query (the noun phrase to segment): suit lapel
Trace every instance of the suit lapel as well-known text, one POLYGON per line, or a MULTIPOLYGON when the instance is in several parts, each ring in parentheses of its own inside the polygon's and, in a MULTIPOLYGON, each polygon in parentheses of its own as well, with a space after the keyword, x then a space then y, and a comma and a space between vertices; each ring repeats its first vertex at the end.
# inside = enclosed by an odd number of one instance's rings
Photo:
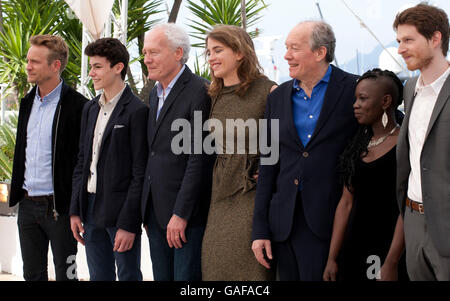
POLYGON ((31 91, 28 96, 29 97, 24 98, 21 100, 23 103, 23 116, 25 117, 23 121, 24 130, 25 138, 26 136, 28 123, 29 119, 32 109, 34 102, 35 95, 37 91, 37 86, 35 86, 31 91))
POLYGON ((120 115, 124 108, 126 104, 128 104, 130 100, 130 98, 132 94, 130 87, 127 85, 125 89, 111 115, 106 126, 102 140, 99 153, 100 155, 102 152, 102 150, 106 140, 108 138, 112 131, 116 122, 117 117, 120 116, 120 115))
MULTIPOLYGON (((152 144, 155 137, 156 136, 160 126, 170 108, 176 100, 178 96, 183 90, 186 84, 189 80, 192 74, 189 68, 188 69, 187 65, 184 71, 178 79, 175 84, 171 90, 162 107, 160 113, 156 122, 155 128, 151 144, 152 144)), ((159 100, 157 96, 153 98, 156 99, 156 110, 158 105, 157 101, 159 100)), ((156 112, 155 113, 155 119, 156 117, 156 112)))
POLYGON ((291 80, 287 86, 284 92, 284 96, 283 98, 285 102, 284 107, 285 105, 285 114, 286 112, 285 120, 287 120, 288 124, 289 131, 292 137, 298 146, 302 149, 304 149, 304 147, 301 141, 295 125, 292 107, 292 92, 294 80, 291 80))
POLYGON ((151 91, 150 95, 149 104, 149 118, 152 124, 155 125, 156 125, 156 117, 158 106, 158 102, 157 91, 156 87, 151 91))
POLYGON ((332 66, 332 72, 325 95, 324 100, 322 107, 311 141, 318 135, 318 133, 324 125, 329 119, 329 115, 333 112, 338 102, 340 101, 343 90, 342 82, 343 78, 341 74, 339 74, 336 68, 332 66))
POLYGON ((97 100, 94 100, 93 103, 89 109, 87 125, 86 132, 87 130, 87 136, 86 140, 88 144, 87 146, 88 156, 85 156, 86 160, 91 160, 92 156, 92 150, 94 133, 97 120, 100 109, 100 107, 98 103, 98 96, 97 100))
POLYGON ((158 104, 157 90, 156 86, 151 92, 149 98, 149 111, 148 126, 147 131, 148 131, 147 135, 149 138, 149 144, 150 146, 153 140, 156 124, 156 116, 158 104))
POLYGON ((450 96, 450 76, 448 76, 446 81, 445 82, 443 87, 440 92, 434 108, 431 117, 430 121, 425 138, 425 142, 438 117, 441 111, 442 111, 450 96))
POLYGON ((409 121, 413 105, 415 98, 415 87, 417 82, 417 78, 410 80, 404 90, 404 99, 405 115, 399 135, 398 140, 398 146, 399 150, 403 145, 409 152, 408 133, 409 121))

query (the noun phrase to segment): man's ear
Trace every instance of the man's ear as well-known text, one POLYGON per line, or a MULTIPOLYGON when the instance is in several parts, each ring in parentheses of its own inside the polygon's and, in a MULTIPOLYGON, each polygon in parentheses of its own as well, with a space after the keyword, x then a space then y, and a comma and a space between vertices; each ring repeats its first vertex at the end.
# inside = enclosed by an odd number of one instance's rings
POLYGON ((177 47, 177 49, 175 51, 175 57, 177 61, 181 61, 182 57, 183 57, 184 51, 182 47, 177 47))
POLYGON ((439 31, 435 31, 433 35, 430 40, 434 48, 439 47, 442 43, 442 33, 439 31))
POLYGON ((60 72, 61 67, 62 65, 60 60, 57 59, 55 60, 50 64, 51 66, 52 71, 55 72, 60 72))
POLYGON ((315 50, 316 55, 316 59, 317 61, 321 61, 325 59, 327 55, 327 51, 328 52, 326 47, 324 46, 323 46, 319 47, 319 48, 315 50))
POLYGON ((124 68, 124 66, 123 62, 121 62, 117 63, 114 67, 113 65, 113 68, 116 74, 120 74, 124 68))

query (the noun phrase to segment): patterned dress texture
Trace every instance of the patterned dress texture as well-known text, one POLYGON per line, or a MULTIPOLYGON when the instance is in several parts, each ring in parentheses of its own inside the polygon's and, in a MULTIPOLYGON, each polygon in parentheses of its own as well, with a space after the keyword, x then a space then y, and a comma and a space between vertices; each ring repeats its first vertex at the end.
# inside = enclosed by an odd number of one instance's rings
POLYGON ((218 154, 214 167, 213 175, 212 196, 202 247, 202 276, 205 281, 255 281, 274 280, 274 271, 265 269, 256 259, 251 248, 252 243, 251 238, 253 213, 256 191, 256 181, 253 176, 258 168, 259 160, 259 150, 249 146, 258 140, 258 130, 252 130, 248 128, 240 132, 236 129, 234 135, 226 136, 226 124, 232 120, 239 120, 259 125, 259 120, 263 119, 268 95, 272 86, 277 84, 266 78, 260 78, 251 83, 249 88, 243 97, 238 96, 235 92, 239 85, 224 87, 218 98, 213 100, 210 119, 218 121, 223 125, 223 131, 211 131, 215 138, 216 149, 222 149, 224 154, 218 154), (230 144, 226 144, 227 139, 234 142, 235 151, 231 152, 230 144), (237 148, 238 140, 246 142, 244 147, 237 148))

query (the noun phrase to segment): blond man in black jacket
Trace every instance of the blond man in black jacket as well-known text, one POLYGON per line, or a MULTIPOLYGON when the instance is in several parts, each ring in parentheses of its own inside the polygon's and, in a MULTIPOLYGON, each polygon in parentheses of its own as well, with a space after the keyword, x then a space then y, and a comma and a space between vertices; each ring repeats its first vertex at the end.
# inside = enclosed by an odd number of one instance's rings
POLYGON ((76 271, 71 267, 75 261, 77 250, 76 241, 71 234, 68 214, 71 196, 72 175, 77 159, 78 139, 72 139, 79 136, 82 109, 87 99, 64 83, 60 76, 68 62, 68 47, 60 37, 49 35, 39 35, 30 38, 31 46, 27 55, 27 67, 28 81, 37 85, 21 100, 19 115, 11 185, 10 206, 19 205, 18 225, 23 263, 23 273, 25 280, 48 280, 47 263, 49 241, 51 244, 57 280, 76 280, 76 271))

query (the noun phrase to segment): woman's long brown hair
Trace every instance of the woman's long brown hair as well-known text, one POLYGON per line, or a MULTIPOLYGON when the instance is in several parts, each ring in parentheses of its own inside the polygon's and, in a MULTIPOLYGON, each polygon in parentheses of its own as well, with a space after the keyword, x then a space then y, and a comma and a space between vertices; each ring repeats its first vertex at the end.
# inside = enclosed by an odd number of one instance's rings
MULTIPOLYGON (((263 70, 258 61, 255 51, 253 42, 247 32, 238 26, 230 25, 224 25, 220 24, 213 27, 213 28, 207 35, 205 43, 208 46, 208 39, 212 39, 217 41, 232 49, 233 52, 242 54, 243 58, 241 60, 237 70, 237 74, 240 81, 240 85, 236 92, 240 96, 244 95, 252 82, 256 79, 264 77, 263 70)), ((219 95, 224 86, 223 79, 215 77, 211 69, 211 77, 212 81, 208 90, 208 94, 214 99, 219 95)))

